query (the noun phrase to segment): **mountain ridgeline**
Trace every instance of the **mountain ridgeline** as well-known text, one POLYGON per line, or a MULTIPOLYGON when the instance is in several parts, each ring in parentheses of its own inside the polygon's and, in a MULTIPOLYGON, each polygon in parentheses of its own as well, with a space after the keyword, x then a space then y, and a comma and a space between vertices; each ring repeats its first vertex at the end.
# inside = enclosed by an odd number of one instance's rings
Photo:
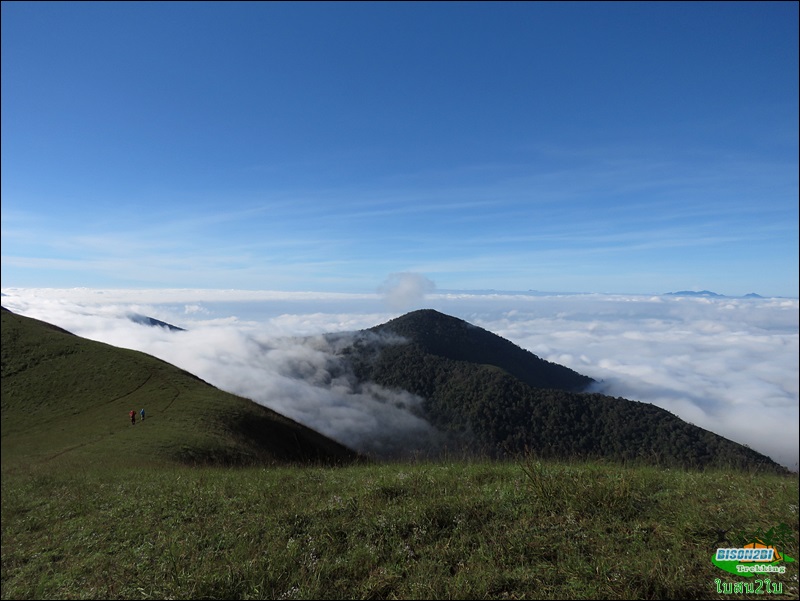
POLYGON ((756 451, 684 421, 664 409, 648 404, 585 391, 595 380, 563 366, 548 362, 496 335, 464 321, 432 310, 418 310, 366 331, 374 335, 399 337, 398 343, 376 346, 357 341, 344 352, 357 379, 411 392, 423 398, 422 409, 425 418, 450 437, 453 448, 497 457, 530 453, 549 458, 600 458, 686 467, 719 466, 783 471, 783 467, 756 451))
POLYGON ((405 315, 368 330, 379 334, 392 333, 411 341, 425 354, 454 361, 497 367, 530 386, 541 388, 554 388, 572 391, 581 391, 595 380, 561 365, 546 361, 499 336, 460 319, 431 310, 420 310, 405 315))

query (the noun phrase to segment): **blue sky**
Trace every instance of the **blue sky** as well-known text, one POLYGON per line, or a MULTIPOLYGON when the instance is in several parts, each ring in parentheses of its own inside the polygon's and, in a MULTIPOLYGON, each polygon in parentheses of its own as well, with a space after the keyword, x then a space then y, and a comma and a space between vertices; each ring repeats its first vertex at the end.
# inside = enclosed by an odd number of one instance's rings
POLYGON ((725 3, 148 3, 2 2, 2 287, 207 288, 350 292, 374 291, 394 273, 418 273, 440 288, 640 293, 709 289, 724 294, 798 295, 798 3, 725 3))

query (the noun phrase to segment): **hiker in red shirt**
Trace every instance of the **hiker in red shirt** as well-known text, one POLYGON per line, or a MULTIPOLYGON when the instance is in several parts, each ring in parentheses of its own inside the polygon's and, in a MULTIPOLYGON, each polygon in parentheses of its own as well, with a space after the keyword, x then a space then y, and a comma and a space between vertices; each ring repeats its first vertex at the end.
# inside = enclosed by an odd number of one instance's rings
POLYGON ((129 416, 130 414, 131 424, 134 425, 135 425, 136 421, 136 414, 134 410, 131 410, 129 416))

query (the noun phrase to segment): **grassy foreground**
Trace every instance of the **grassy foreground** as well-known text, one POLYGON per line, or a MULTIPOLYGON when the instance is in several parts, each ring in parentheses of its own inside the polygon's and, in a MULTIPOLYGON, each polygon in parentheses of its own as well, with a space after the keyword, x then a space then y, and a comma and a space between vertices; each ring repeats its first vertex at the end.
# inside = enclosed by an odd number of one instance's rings
MULTIPOLYGON (((130 465, 115 460, 89 468, 67 455, 60 460, 2 469, 2 598, 182 599, 469 598, 512 599, 535 598, 649 599, 737 598, 717 592, 716 579, 726 582, 745 580, 719 570, 709 560, 727 532, 764 530, 785 522, 792 530, 792 543, 781 552, 798 558, 798 477, 723 471, 692 472, 597 463, 483 462, 418 463, 324 467, 227 468, 182 466, 168 463, 130 465)), ((782 598, 798 598, 798 562, 787 564, 787 573, 771 578, 782 585, 782 598)))

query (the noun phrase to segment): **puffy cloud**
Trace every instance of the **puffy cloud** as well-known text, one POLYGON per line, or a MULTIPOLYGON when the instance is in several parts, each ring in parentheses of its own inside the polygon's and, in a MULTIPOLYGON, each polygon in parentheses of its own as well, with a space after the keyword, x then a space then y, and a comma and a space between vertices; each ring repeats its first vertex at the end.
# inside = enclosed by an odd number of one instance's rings
POLYGON ((436 289, 435 283, 421 274, 408 272, 392 273, 379 288, 379 292, 383 295, 385 301, 392 310, 406 310, 416 307, 424 301, 425 297, 436 289))

